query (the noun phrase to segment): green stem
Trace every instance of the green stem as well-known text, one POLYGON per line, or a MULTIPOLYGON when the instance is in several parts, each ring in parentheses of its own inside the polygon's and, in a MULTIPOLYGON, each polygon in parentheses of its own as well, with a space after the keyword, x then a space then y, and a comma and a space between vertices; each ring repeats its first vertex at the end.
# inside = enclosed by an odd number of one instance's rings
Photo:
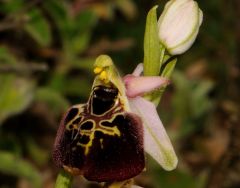
POLYGON ((56 181, 55 188, 71 188, 73 177, 73 176, 69 174, 69 173, 62 169, 59 173, 56 181))
POLYGON ((119 182, 105 183, 103 188, 131 188, 134 182, 133 179, 129 179, 124 181, 119 182))

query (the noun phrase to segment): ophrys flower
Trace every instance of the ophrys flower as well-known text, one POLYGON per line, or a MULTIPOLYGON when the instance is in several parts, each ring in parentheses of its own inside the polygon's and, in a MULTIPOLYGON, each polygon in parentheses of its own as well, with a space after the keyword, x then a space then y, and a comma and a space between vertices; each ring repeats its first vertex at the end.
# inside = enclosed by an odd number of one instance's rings
MULTIPOLYGON (((142 172, 145 166, 144 148, 150 154, 156 153, 153 156, 164 168, 169 170, 175 167, 177 159, 164 129, 153 104, 138 96, 147 91, 142 86, 153 80, 148 77, 139 88, 140 93, 130 99, 124 83, 113 63, 110 57, 101 54, 96 60, 94 70, 96 76, 93 84, 91 93, 87 103, 75 105, 69 109, 61 122, 54 145, 53 157, 56 164, 74 175, 83 175, 86 179, 99 182, 120 181, 132 178, 142 172), (146 112, 152 114, 143 114, 146 112), (148 123, 152 124, 149 127, 148 123), (155 127, 160 125, 160 128, 155 127)), ((153 89, 167 83, 160 78, 155 78, 154 82, 158 81, 158 86, 154 85, 153 89)), ((148 91, 152 90, 148 86, 148 91)), ((135 81, 129 80, 130 83, 135 81)))

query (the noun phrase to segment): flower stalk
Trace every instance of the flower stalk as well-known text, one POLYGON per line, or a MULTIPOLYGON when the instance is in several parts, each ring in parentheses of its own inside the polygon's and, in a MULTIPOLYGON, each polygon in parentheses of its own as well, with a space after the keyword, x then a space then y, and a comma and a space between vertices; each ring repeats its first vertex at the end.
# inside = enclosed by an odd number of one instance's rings
POLYGON ((59 172, 59 173, 57 177, 56 184, 55 182, 55 187, 53 188, 71 188, 73 179, 73 176, 67 172, 63 169, 59 172))

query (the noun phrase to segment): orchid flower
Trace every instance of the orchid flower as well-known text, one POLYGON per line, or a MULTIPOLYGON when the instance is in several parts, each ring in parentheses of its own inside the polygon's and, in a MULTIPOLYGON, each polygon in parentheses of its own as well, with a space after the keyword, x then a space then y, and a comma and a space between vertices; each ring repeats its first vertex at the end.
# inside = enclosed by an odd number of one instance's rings
MULTIPOLYGON (((160 100, 164 89, 169 83, 168 79, 171 75, 177 61, 176 57, 172 56, 183 53, 190 48, 197 36, 202 20, 202 12, 195 1, 191 0, 170 0, 165 7, 163 13, 157 22, 157 6, 154 6, 148 13, 144 38, 144 55, 143 64, 139 64, 132 74, 128 74, 122 78, 119 74, 110 57, 106 55, 100 55, 96 60, 94 67, 94 73, 96 74, 88 101, 83 104, 78 104, 71 107, 64 116, 60 124, 54 144, 53 155, 54 163, 72 175, 81 175, 91 181, 111 183, 117 187, 121 187, 125 182, 141 173, 145 167, 145 152, 149 154, 159 165, 166 170, 173 170, 177 165, 178 160, 170 140, 161 121, 157 112, 156 107, 160 100), (144 76, 141 75, 144 70, 144 76)), ((57 185, 61 185, 61 181, 68 180, 67 185, 71 183, 71 178, 67 177, 67 173, 60 173, 57 185)), ((132 185, 131 180, 127 187, 132 185)), ((133 185, 132 188, 137 187, 133 185)))
POLYGON ((101 55, 96 60, 94 67, 94 71, 96 75, 88 102, 84 104, 77 104, 70 108, 61 122, 54 145, 53 158, 57 166, 61 167, 73 175, 82 175, 90 181, 103 182, 123 181, 131 178, 141 173, 145 166, 144 150, 148 153, 166 170, 171 170, 175 168, 177 163, 177 159, 169 139, 158 115, 154 104, 141 97, 144 92, 148 92, 167 84, 168 82, 165 78, 159 77, 143 77, 138 75, 143 66, 139 65, 134 74, 121 78, 110 57, 106 55, 101 55))

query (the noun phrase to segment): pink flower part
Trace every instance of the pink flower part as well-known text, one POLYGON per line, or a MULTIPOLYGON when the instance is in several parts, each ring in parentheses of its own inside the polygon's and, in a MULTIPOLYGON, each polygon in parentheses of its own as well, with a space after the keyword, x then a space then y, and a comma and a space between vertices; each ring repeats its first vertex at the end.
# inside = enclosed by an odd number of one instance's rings
POLYGON ((152 91, 168 84, 169 84, 169 80, 163 77, 157 76, 141 76, 127 75, 123 78, 126 88, 126 95, 130 98, 134 98, 134 97, 143 95, 145 93, 152 91))
POLYGON ((170 140, 160 119, 156 110, 156 108, 154 104, 148 101, 141 97, 137 97, 129 100, 131 110, 142 118, 144 130, 144 148, 147 153, 151 156, 166 170, 173 170, 177 165, 178 160, 175 153, 170 140))
POLYGON ((139 63, 133 72, 132 75, 136 76, 140 76, 143 71, 144 67, 143 69, 143 63, 140 63, 140 65, 139 63))

